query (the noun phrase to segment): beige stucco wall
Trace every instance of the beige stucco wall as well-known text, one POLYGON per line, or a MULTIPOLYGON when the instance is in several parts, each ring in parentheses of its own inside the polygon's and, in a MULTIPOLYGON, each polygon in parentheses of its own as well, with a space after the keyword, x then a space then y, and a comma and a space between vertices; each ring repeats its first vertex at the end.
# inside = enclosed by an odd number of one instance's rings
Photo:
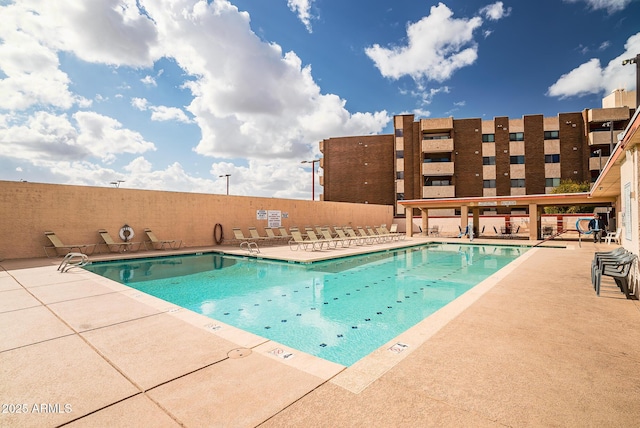
POLYGON ((640 255, 640 201, 637 194, 640 190, 639 176, 640 178, 640 156, 636 146, 632 146, 622 154, 623 158, 620 169, 620 184, 621 188, 620 207, 618 214, 618 224, 623 228, 621 238, 622 245, 628 250, 640 255), (626 196, 626 187, 629 186, 630 194, 628 200, 626 196), (631 205, 627 208, 627 203, 631 205))
POLYGON ((256 226, 262 235, 268 221, 256 219, 257 210, 279 210, 289 217, 281 219, 284 227, 315 225, 377 225, 382 223, 391 224, 393 220, 393 207, 377 205, 236 196, 80 186, 0 181, 0 259, 45 257, 43 246, 50 245, 43 232, 51 230, 66 244, 96 243, 101 242, 97 229, 107 229, 115 240, 119 240, 118 232, 125 223, 131 226, 136 234, 133 241, 143 240, 144 228, 151 228, 159 239, 182 239, 188 248, 214 245, 213 230, 216 223, 222 223, 225 239, 233 238, 232 227, 240 227, 248 236, 248 226, 256 226))

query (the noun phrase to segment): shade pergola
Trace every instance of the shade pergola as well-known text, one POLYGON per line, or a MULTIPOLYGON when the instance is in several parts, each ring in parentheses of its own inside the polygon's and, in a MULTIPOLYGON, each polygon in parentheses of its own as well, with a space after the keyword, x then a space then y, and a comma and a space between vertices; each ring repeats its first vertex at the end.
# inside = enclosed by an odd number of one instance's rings
POLYGON ((583 193, 553 194, 483 197, 426 199, 397 201, 409 213, 406 217, 406 230, 407 236, 413 236, 413 219, 411 213, 414 208, 420 209, 422 214, 422 231, 429 230, 428 222, 429 218, 428 211, 436 209, 461 209, 460 226, 464 231, 468 224, 468 217, 470 210, 473 215, 473 226, 477 229, 479 225, 480 208, 497 207, 527 207, 529 215, 529 224, 537 226, 530 228, 530 240, 540 240, 540 209, 546 206, 563 206, 588 205, 609 206, 615 202, 615 196, 602 196, 596 197, 588 192, 583 193))

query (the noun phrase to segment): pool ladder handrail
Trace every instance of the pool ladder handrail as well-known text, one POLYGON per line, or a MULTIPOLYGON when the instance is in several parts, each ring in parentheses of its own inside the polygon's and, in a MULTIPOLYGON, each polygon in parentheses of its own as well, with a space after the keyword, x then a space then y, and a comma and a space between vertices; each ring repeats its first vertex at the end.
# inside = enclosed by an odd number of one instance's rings
POLYGON ((256 253, 260 253, 260 250, 256 242, 252 241, 244 241, 240 243, 240 248, 246 250, 251 254, 255 251, 256 253))
POLYGON ((61 273, 67 272, 71 269, 77 267, 81 267, 87 265, 89 261, 87 254, 71 252, 66 254, 57 269, 61 273))

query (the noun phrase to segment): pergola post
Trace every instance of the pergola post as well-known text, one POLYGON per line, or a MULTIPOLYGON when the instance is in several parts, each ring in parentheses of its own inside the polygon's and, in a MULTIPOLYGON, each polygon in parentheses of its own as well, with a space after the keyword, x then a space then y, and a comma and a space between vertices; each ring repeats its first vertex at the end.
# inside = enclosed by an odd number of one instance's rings
POLYGON ((473 217, 472 222, 474 230, 474 234, 479 237, 481 232, 479 225, 480 225, 479 220, 480 212, 480 208, 478 207, 473 207, 472 209, 472 213, 473 217))
POLYGON ((538 212, 538 204, 529 204, 529 240, 538 240, 541 233, 541 218, 538 212))
POLYGON ((407 237, 412 237, 413 235, 413 208, 406 208, 405 210, 406 230, 405 232, 407 237))
POLYGON ((429 227, 428 216, 428 209, 421 209, 421 221, 422 235, 424 236, 428 236, 429 227))
POLYGON ((460 226, 462 230, 463 234, 466 229, 468 225, 468 220, 469 208, 466 204, 461 206, 461 211, 460 226))

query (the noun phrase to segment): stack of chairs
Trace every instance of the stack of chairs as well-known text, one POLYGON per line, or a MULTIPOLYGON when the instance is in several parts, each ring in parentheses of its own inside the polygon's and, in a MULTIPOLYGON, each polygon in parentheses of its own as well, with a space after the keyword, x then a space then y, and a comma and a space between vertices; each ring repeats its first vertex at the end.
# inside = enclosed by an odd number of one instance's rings
POLYGON ((636 292, 636 285, 639 278, 632 278, 637 256, 621 247, 612 251, 606 252, 596 252, 593 259, 591 269, 592 284, 597 295, 600 296, 602 277, 607 276, 613 278, 620 289, 628 299, 637 299, 636 292), (630 289, 629 284, 632 283, 633 287, 630 289))

